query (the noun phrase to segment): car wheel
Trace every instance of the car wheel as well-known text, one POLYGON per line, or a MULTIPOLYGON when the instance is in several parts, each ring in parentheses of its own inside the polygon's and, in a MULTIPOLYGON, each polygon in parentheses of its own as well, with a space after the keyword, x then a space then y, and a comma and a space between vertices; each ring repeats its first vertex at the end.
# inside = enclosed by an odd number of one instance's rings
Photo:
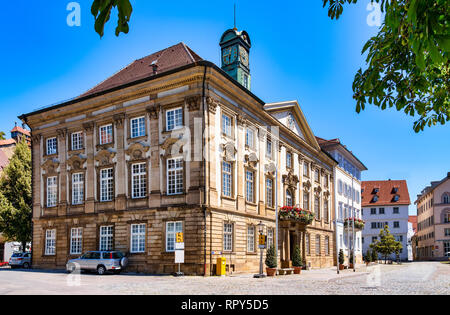
POLYGON ((100 275, 104 275, 106 272, 106 268, 103 266, 98 266, 97 270, 97 274, 100 275))
POLYGON ((24 270, 25 269, 29 269, 30 265, 29 267, 29 263, 25 262, 23 265, 24 270))

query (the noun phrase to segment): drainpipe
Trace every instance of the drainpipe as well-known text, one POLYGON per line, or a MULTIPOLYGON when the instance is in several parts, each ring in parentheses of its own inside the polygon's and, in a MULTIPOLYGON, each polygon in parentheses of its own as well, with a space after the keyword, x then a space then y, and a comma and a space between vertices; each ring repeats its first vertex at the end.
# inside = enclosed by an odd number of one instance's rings
POLYGON ((336 168, 334 165, 333 170, 334 185, 333 194, 334 199, 335 217, 334 223, 335 225, 335 230, 336 250, 336 254, 337 270, 337 274, 341 273, 340 272, 339 269, 339 243, 338 222, 338 203, 336 193, 336 188, 338 184, 336 168))

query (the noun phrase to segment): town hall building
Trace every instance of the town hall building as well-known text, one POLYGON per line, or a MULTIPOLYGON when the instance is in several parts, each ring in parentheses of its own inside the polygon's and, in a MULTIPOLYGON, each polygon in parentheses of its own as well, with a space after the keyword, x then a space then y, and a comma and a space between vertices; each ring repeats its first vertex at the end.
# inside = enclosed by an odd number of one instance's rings
POLYGON ((250 50, 251 42, 247 32, 230 29, 223 34, 220 43, 222 58, 221 68, 203 59, 185 44, 180 43, 133 62, 122 70, 82 95, 70 101, 25 114, 20 117, 32 130, 33 186, 33 266, 39 268, 65 268, 66 261, 90 250, 118 250, 128 254, 130 271, 163 274, 173 273, 178 267, 174 264, 175 234, 183 231, 185 238, 185 261, 180 271, 195 275, 214 275, 217 257, 226 257, 228 272, 257 272, 259 268, 258 234, 261 225, 271 246, 278 240, 278 257, 281 268, 292 266, 292 254, 296 245, 302 249, 305 267, 314 268, 330 267, 335 263, 334 218, 334 186, 333 169, 338 163, 320 147, 297 101, 265 103, 251 92, 250 50), (280 217, 279 234, 275 234, 277 206, 311 211, 313 218, 307 222, 295 220, 287 216, 280 217))

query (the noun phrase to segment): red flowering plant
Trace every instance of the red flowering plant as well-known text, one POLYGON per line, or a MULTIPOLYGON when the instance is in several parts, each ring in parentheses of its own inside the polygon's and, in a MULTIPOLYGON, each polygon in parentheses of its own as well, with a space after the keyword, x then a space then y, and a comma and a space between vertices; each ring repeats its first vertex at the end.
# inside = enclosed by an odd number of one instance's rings
POLYGON ((289 220, 294 221, 301 222, 308 225, 311 224, 314 218, 314 213, 308 210, 304 210, 300 208, 296 207, 288 206, 283 206, 279 211, 279 216, 280 220, 289 220))
POLYGON ((360 230, 364 229, 365 223, 366 222, 361 219, 355 218, 347 218, 346 220, 345 218, 344 225, 345 227, 349 226, 349 223, 351 228, 352 226, 352 221, 354 221, 354 225, 355 229, 360 229, 360 230))

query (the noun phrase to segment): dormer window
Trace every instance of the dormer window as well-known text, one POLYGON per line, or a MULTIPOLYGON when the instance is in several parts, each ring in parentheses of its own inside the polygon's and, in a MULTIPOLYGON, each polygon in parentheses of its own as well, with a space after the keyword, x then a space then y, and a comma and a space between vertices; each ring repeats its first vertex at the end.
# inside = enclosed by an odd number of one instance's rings
POLYGON ((378 198, 379 200, 378 196, 375 195, 373 198, 373 202, 378 202, 378 198))
POLYGON ((379 188, 374 188, 373 193, 373 194, 377 194, 379 192, 379 188))
POLYGON ((393 195, 394 194, 398 193, 399 188, 398 187, 394 187, 392 191, 393 195))
POLYGON ((395 195, 393 199, 394 202, 398 202, 399 200, 399 196, 397 195, 395 195))

